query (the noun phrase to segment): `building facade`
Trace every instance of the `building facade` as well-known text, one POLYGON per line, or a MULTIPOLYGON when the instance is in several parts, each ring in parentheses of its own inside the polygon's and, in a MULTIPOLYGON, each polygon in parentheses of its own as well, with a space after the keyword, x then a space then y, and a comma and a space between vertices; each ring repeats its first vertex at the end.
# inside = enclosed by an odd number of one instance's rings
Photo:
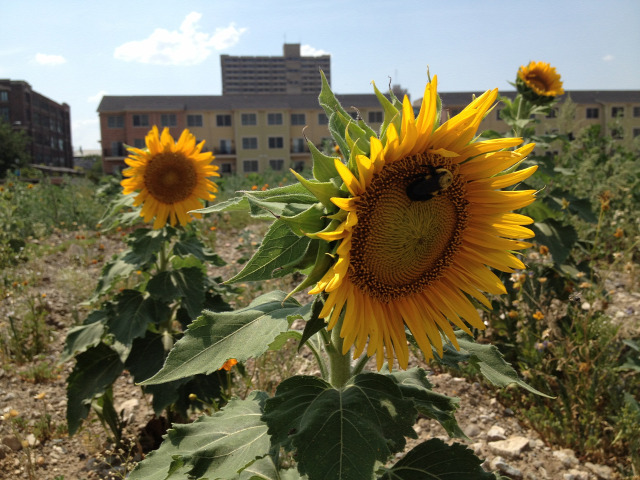
MULTIPOLYGON (((577 133, 584 128, 594 125, 599 125, 602 132, 610 135, 624 145, 631 148, 636 138, 640 137, 640 91, 636 90, 620 91, 568 91, 558 98, 559 102, 550 114, 540 120, 536 127, 536 133, 540 134, 551 133, 577 133), (570 99, 576 111, 571 118, 561 118, 560 113, 563 103, 570 99)), ((440 93, 443 107, 443 120, 460 112, 472 99, 475 94, 476 97, 483 92, 463 92, 447 93, 440 93)), ((480 126, 480 130, 494 130, 503 134, 509 133, 506 123, 500 119, 500 105, 489 112, 480 126)), ((516 92, 500 92, 503 96, 513 99, 516 92)), ((414 109, 419 109, 422 99, 413 102, 414 109)))
MULTIPOLYGON (((144 148, 146 135, 154 124, 161 128, 168 127, 174 139, 187 127, 199 141, 206 140, 205 150, 212 151, 222 174, 261 172, 269 169, 279 171, 291 168, 299 170, 311 166, 311 156, 306 139, 311 140, 316 145, 321 145, 325 139, 330 140, 327 116, 318 104, 317 95, 280 95, 177 96, 104 96, 98 108, 101 130, 103 165, 105 173, 112 173, 123 168, 127 145, 144 148)), ((374 94, 355 95, 337 95, 339 99, 354 119, 359 115, 374 128, 378 128, 382 122, 383 110, 374 94)))
POLYGON ((284 44, 283 51, 283 56, 241 56, 221 55, 222 91, 223 95, 242 94, 319 94, 321 87, 321 78, 318 71, 323 71, 330 84, 331 77, 331 68, 330 55, 314 56, 301 56, 300 44, 284 44))
POLYGON ((57 167, 73 168, 73 154, 71 138, 70 106, 65 103, 60 104, 33 90, 30 84, 24 81, 15 81, 7 79, 0 79, 0 121, 5 121, 11 124, 14 129, 24 131, 30 139, 29 150, 33 163, 57 167))

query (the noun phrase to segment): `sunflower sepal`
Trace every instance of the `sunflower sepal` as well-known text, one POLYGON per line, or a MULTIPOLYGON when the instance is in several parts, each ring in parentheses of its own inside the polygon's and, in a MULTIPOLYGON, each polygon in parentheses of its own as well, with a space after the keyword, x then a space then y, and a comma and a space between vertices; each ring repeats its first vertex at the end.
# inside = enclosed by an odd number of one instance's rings
POLYGON ((327 182, 334 178, 339 178, 339 174, 335 168, 334 162, 337 157, 325 155, 310 141, 307 142, 311 153, 313 162, 312 171, 313 178, 320 182, 327 182))
MULTIPOLYGON (((287 298, 312 286, 319 282, 334 262, 333 256, 329 255, 330 250, 328 242, 318 241, 313 243, 317 245, 316 257, 312 269, 307 274, 304 280, 297 285, 292 291, 288 293, 287 298)), ((324 318, 321 322, 325 323, 324 318)), ((320 298, 318 295, 316 299, 320 298)))
POLYGON ((340 192, 339 186, 336 184, 334 179, 326 182, 320 182, 313 179, 307 180, 294 170, 290 171, 302 185, 311 193, 329 210, 335 210, 335 205, 331 202, 331 198, 334 197, 339 196, 340 192))

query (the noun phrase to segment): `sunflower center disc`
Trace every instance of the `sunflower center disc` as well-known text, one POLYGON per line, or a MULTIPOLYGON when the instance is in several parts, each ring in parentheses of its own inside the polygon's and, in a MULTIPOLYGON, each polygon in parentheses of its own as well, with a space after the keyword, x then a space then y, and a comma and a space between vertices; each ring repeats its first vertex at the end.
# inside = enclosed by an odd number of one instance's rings
POLYGON ((144 182, 146 187, 154 198, 163 203, 168 204, 174 204, 189 198, 197 185, 197 174, 196 169, 191 160, 179 153, 160 153, 150 160, 147 166, 144 177, 144 182))
POLYGON ((460 244, 467 217, 464 185, 455 166, 446 166, 444 159, 435 155, 418 155, 400 160, 384 167, 380 173, 376 174, 357 204, 358 224, 353 228, 350 256, 350 277, 353 283, 372 296, 386 302, 420 291, 437 279, 451 262, 460 244), (453 172, 453 181, 446 189, 433 192, 433 197, 427 200, 413 201, 407 196, 407 186, 421 175, 430 175, 434 168, 444 167, 453 172))

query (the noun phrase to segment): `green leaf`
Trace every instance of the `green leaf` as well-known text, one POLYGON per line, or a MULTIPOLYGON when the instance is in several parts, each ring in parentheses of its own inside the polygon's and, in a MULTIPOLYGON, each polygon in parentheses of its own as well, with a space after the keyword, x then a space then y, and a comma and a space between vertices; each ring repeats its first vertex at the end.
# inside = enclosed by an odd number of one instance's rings
POLYGON ((535 238, 537 243, 544 245, 548 247, 555 264, 563 264, 570 254, 571 250, 578 239, 578 235, 574 227, 570 225, 565 225, 558 221, 553 219, 548 219, 543 222, 537 222, 530 226, 535 234, 535 238))
POLYGON ((394 372, 388 376, 397 382, 404 398, 413 400, 415 406, 420 414, 438 421, 448 433, 450 437, 456 438, 467 438, 459 426, 454 414, 459 404, 459 399, 451 397, 432 391, 432 386, 428 380, 426 372, 420 368, 413 368, 407 371, 394 372))
POLYGON ((109 317, 108 310, 95 310, 89 314, 83 325, 78 326, 70 329, 65 340, 65 345, 59 361, 60 363, 64 363, 79 354, 96 345, 101 341, 104 330, 105 324, 109 317))
POLYGON ((262 405, 266 397, 265 392, 254 392, 245 400, 232 399, 226 407, 210 416, 202 416, 195 423, 184 425, 175 425, 168 433, 160 448, 147 456, 129 475, 128 480, 164 480, 193 478, 222 479, 235 479, 239 473, 267 454, 269 447, 269 439, 266 425, 261 419, 262 405))
MULTIPOLYGON (((552 398, 528 385, 520 378, 515 370, 506 362, 498 349, 494 345, 477 343, 470 337, 462 331, 456 331, 456 336, 460 347, 460 351, 456 351, 454 347, 447 342, 445 345, 445 349, 443 357, 440 361, 444 364, 458 369, 458 364, 462 362, 469 362, 479 368, 483 376, 493 384, 501 388, 512 384, 516 384, 534 394, 549 398, 552 398)), ((440 357, 435 356, 436 360, 440 357)))
POLYGON ((385 462, 391 454, 404 449, 406 436, 416 438, 412 425, 418 415, 411 401, 403 399, 402 394, 394 381, 383 375, 372 373, 356 375, 339 391, 325 381, 312 376, 295 376, 285 380, 279 385, 273 398, 266 401, 264 418, 269 428, 273 446, 280 445, 295 452, 299 473, 308 475, 310 480, 331 478, 345 480, 371 478, 375 462, 385 462))
POLYGON ((275 291, 257 298, 248 306, 237 311, 216 313, 207 311, 190 325, 183 338, 176 343, 170 353, 162 370, 149 380, 142 383, 146 385, 163 383, 200 373, 211 373, 221 368, 228 359, 235 358, 240 362, 260 355, 265 352, 277 336, 288 329, 288 316, 298 314, 304 310, 297 301, 290 299, 285 300, 285 292, 275 291))
POLYGON ((294 271, 296 263, 304 258, 310 241, 309 237, 298 237, 283 220, 275 220, 264 238, 259 248, 239 273, 224 283, 234 283, 242 281, 258 281, 281 277, 294 271), (281 268, 286 266, 290 268, 281 268))
POLYGON ((156 253, 162 249, 166 242, 170 240, 175 233, 175 229, 169 227, 156 230, 145 228, 139 228, 130 233, 128 241, 130 248, 123 256, 123 260, 139 269, 148 263, 154 260, 156 253))
POLYGON ((114 300, 114 308, 110 316, 108 323, 109 331, 114 335, 115 339, 125 345, 131 345, 134 339, 144 335, 149 324, 162 322, 169 318, 170 312, 169 307, 165 304, 152 297, 145 297, 145 294, 136 290, 123 290, 114 300))
POLYGON ((420 444, 411 450, 391 468, 385 469, 384 473, 378 480, 423 480, 427 479, 438 480, 495 480, 495 476, 491 473, 484 471, 481 466, 482 462, 471 450, 461 444, 448 445, 439 439, 434 438, 420 444))
POLYGON ((101 276, 98 281, 94 295, 90 300, 91 302, 96 301, 99 296, 105 293, 121 278, 127 278, 137 269, 136 265, 126 262, 122 257, 128 252, 125 252, 114 259, 105 265, 101 272, 101 276))
POLYGON ((314 335, 326 326, 326 319, 318 317, 324 305, 324 302, 321 295, 316 295, 311 305, 311 314, 305 325, 298 347, 298 352, 306 342, 314 335))
POLYGON ((248 204, 247 199, 242 195, 240 195, 225 201, 217 201, 211 206, 196 210, 193 212, 200 213, 228 212, 239 211, 246 211, 248 208, 248 204))
POLYGON ((206 248, 198 238, 196 235, 189 235, 184 238, 182 238, 174 244, 173 250, 173 254, 183 256, 192 255, 199 260, 213 265, 219 267, 226 265, 226 262, 217 254, 210 249, 206 248))
POLYGON ((101 343, 76 356, 76 365, 67 380, 67 418, 69 435, 73 435, 78 429, 83 419, 87 417, 93 398, 104 393, 115 381, 123 370, 124 366, 117 353, 104 344, 101 343))
POLYGON ((172 300, 181 298, 191 318, 195 318, 201 313, 205 297, 204 288, 205 278, 200 268, 196 267, 187 267, 174 270, 161 272, 149 281, 147 287, 148 292, 153 296, 168 302, 172 300))
POLYGON ((134 379, 135 383, 139 383, 149 378, 160 370, 163 366, 166 354, 162 339, 163 335, 149 331, 143 338, 136 338, 133 342, 129 355, 125 362, 125 368, 130 372, 134 379))

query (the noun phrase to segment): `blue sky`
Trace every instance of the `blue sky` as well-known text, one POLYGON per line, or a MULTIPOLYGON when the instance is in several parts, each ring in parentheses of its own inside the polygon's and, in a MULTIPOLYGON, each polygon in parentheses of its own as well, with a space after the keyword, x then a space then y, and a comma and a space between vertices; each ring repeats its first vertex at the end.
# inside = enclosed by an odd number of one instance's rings
POLYGON ((332 58, 332 87, 338 93, 370 93, 372 79, 381 88, 389 84, 389 77, 409 90, 413 100, 422 96, 428 70, 438 75, 440 91, 477 91, 496 87, 508 91, 519 66, 533 60, 548 61, 561 73, 566 89, 640 89, 640 0, 528 0, 454 0, 438 2, 430 0, 390 1, 243 0, 155 1, 137 1, 5 0, 0 10, 3 19, 0 34, 0 78, 28 81, 35 90, 60 103, 67 102, 71 107, 73 145, 87 150, 99 148, 97 107, 102 95, 156 95, 221 94, 220 55, 281 55, 283 43, 300 43, 306 53, 330 53, 332 58))

